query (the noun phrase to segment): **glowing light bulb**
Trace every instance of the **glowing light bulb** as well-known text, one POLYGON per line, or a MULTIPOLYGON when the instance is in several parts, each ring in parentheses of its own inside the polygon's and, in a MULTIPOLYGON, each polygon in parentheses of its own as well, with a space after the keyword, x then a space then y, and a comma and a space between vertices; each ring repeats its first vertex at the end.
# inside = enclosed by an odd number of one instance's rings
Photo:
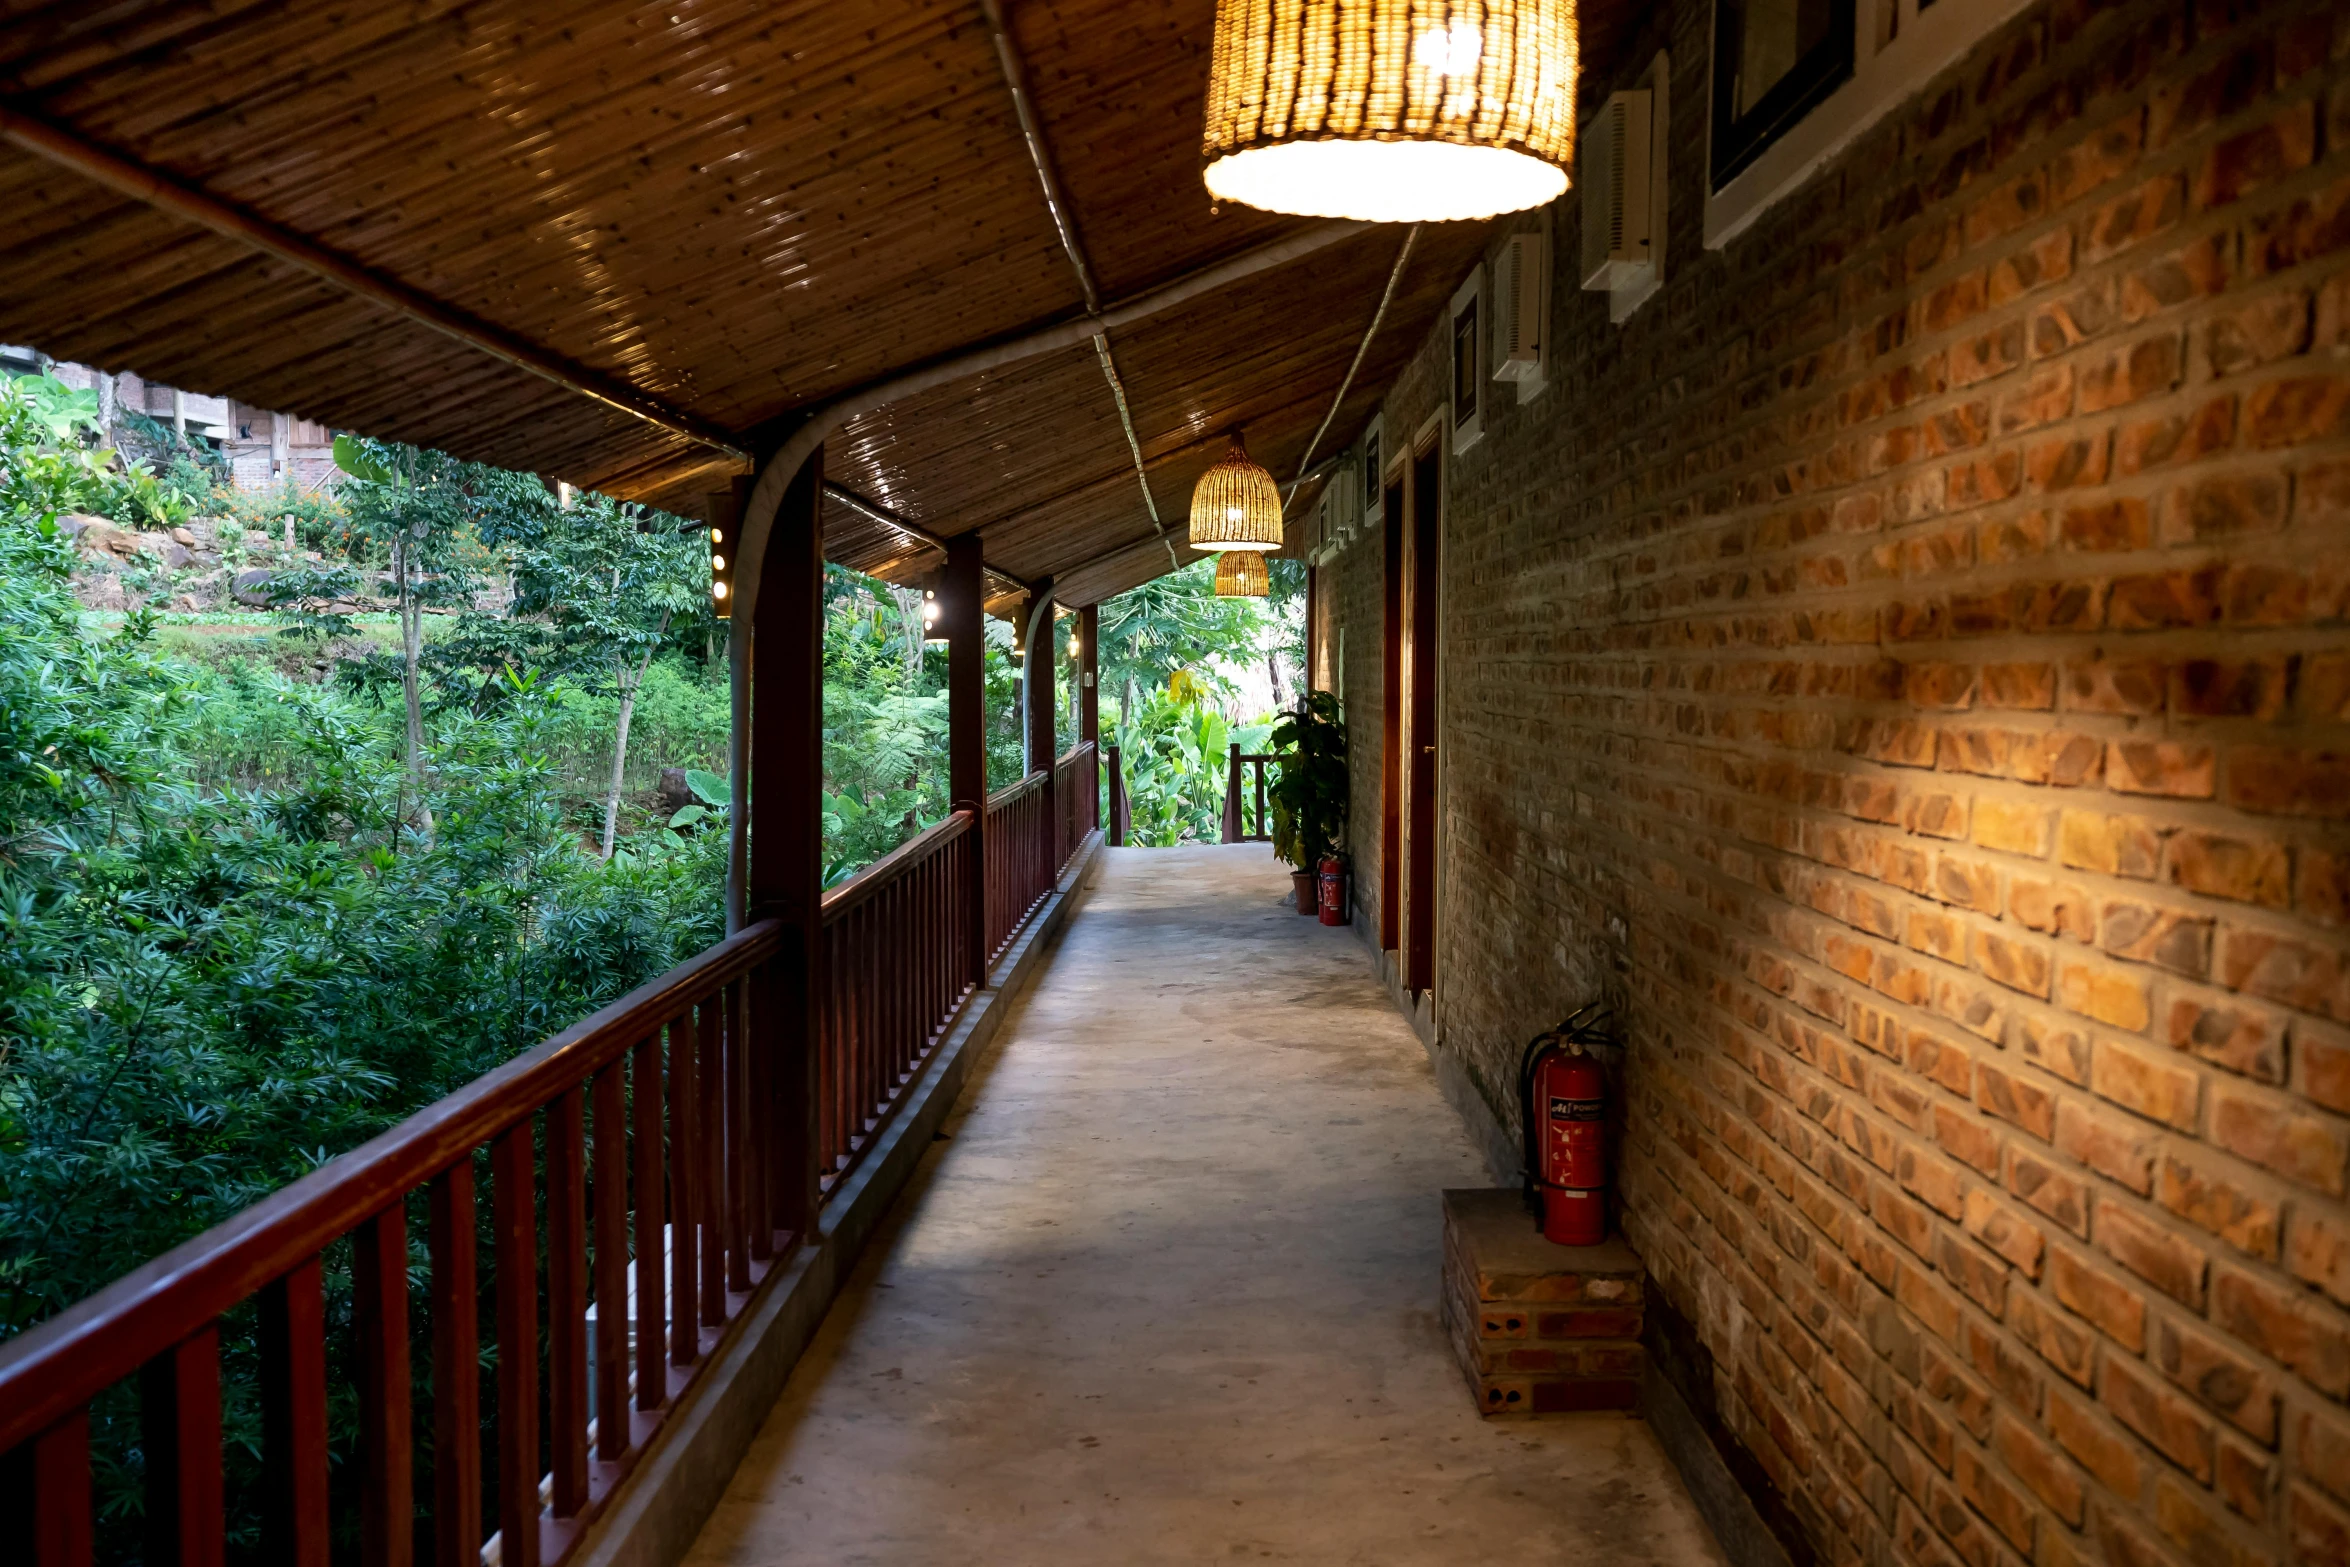
POLYGON ((711 560, 713 570, 722 571, 726 569, 726 560, 723 555, 714 553, 711 560))
POLYGON ((715 544, 723 543, 724 537, 722 528, 714 527, 709 530, 711 541, 715 544))
POLYGON ((1482 53, 1482 37, 1480 29, 1472 23, 1458 23, 1449 28, 1437 28, 1424 31, 1415 37, 1412 51, 1415 64, 1438 75, 1447 76, 1469 75, 1474 73, 1482 53))
POLYGON ((713 599, 724 599, 728 592, 728 585, 722 581, 712 583, 711 591, 713 599))

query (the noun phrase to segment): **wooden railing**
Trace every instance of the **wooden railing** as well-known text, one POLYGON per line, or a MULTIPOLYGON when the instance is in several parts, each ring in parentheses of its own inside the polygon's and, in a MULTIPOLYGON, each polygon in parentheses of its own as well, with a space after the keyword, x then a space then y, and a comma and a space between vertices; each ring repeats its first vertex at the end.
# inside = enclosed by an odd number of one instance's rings
POLYGON ((431 1560, 445 1567, 476 1567, 489 1514, 502 1567, 558 1562, 630 1469, 789 1240, 775 1221, 791 1211, 773 1060, 762 1023, 781 927, 758 923, 0 1348, 0 1462, 12 1464, 33 1516, 0 1519, 0 1556, 45 1567, 84 1567, 92 1550, 90 1405, 136 1374, 150 1563, 217 1564, 224 1556, 222 1320, 257 1302, 263 1481, 255 1490, 268 1557, 323 1565, 329 1550, 327 1251, 347 1241, 353 1304, 347 1327, 335 1312, 336 1361, 356 1368, 358 1537, 367 1567, 416 1562, 411 1277, 423 1278, 429 1349, 431 1560), (497 1349, 486 1422, 478 1360, 485 1300, 497 1349), (477 1223, 476 1177, 485 1167, 490 1187, 487 1235, 477 1223), (491 1277, 477 1276, 485 1239, 491 1277))
POLYGON ((1267 811, 1266 765, 1281 760, 1276 753, 1243 753, 1238 744, 1230 746, 1227 787, 1222 826, 1222 843, 1271 841, 1271 821, 1267 811), (1244 768, 1254 770, 1254 809, 1253 825, 1246 811, 1243 783, 1244 768))
POLYGON ((1056 760, 1054 788, 1058 820, 1054 859, 1056 872, 1082 845, 1087 835, 1099 825, 1099 772, 1097 747, 1089 742, 1082 742, 1056 760))
POLYGON ((970 909, 974 812, 959 810, 824 896, 826 984, 820 1004, 818 1160, 820 1175, 829 1193, 877 1138, 918 1068, 980 976, 975 973, 965 920, 970 909))
POLYGON ((1000 956, 1031 910, 1051 892, 1056 866, 1054 859, 1054 822, 1048 811, 1047 774, 1041 769, 991 795, 988 801, 986 869, 987 949, 990 963, 1000 956))
MULTIPOLYGON (((239 1334, 257 1305, 263 1482, 254 1489, 268 1558, 309 1567, 329 1559, 329 1364, 354 1367, 360 1439, 352 1459, 362 1567, 411 1567, 420 1508, 433 1536, 422 1557, 445 1567, 536 1567, 559 1562, 639 1458, 792 1238, 785 1227, 808 1159, 826 1196, 875 1144, 925 1059, 978 983, 970 934, 975 813, 962 810, 825 895, 817 974, 813 1149, 784 1130, 806 1107, 778 1080, 780 1030, 765 1021, 782 985, 781 925, 762 921, 0 1348, 0 1502, 30 1497, 31 1516, 0 1516, 0 1562, 87 1567, 93 1543, 91 1405, 135 1375, 151 1563, 219 1563, 229 1508, 223 1457, 223 1318, 239 1334), (486 1391, 478 1376, 486 1305, 496 1369, 486 1391), (429 1434, 412 1430, 412 1390, 430 1405, 429 1434), (476 1182, 487 1173, 488 1227, 477 1216, 476 1182), (353 1308, 339 1307, 346 1243, 353 1308), (424 1354, 430 1375, 412 1379, 412 1350, 424 1354)), ((999 953, 1054 886, 1055 826, 1040 771, 989 801, 989 953, 999 953)))

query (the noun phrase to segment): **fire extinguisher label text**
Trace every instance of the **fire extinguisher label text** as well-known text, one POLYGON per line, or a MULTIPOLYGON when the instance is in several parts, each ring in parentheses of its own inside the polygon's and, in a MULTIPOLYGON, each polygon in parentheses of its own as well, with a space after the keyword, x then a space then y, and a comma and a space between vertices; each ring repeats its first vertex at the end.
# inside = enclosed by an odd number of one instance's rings
POLYGON ((1554 1120, 1596 1121, 1603 1118, 1603 1101, 1595 1099, 1574 1099, 1552 1096, 1549 1101, 1549 1117, 1554 1120))

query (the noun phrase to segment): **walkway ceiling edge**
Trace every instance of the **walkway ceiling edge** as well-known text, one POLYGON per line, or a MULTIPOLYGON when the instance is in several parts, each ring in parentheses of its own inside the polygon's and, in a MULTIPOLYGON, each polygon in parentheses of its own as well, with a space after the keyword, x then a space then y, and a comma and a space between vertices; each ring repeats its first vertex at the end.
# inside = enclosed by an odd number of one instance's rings
POLYGON ((1280 267, 1362 233, 1374 225, 1355 221, 1339 221, 1316 225, 1142 293, 1125 302, 1004 341, 960 352, 873 382, 795 415, 799 422, 762 463, 741 520, 735 588, 737 617, 755 614, 765 549, 777 507, 792 477, 826 439, 851 418, 915 394, 1090 341, 1095 335, 1138 322, 1240 281, 1280 267))
POLYGON ((117 193, 281 260, 368 302, 547 381, 694 442, 749 463, 752 455, 736 434, 620 380, 511 333, 205 191, 0 102, 0 139, 117 193))

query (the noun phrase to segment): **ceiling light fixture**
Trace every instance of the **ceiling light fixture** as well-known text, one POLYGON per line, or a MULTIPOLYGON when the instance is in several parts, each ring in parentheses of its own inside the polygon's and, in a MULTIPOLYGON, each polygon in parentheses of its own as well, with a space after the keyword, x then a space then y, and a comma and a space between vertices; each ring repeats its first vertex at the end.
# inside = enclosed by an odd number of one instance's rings
POLYGON ((1448 221, 1486 217, 1547 204, 1566 190, 1574 153, 1578 46, 1576 0, 1351 0, 1218 0, 1203 136, 1206 186, 1214 196, 1271 211, 1382 222, 1448 221))
POLYGON ((1215 595, 1224 598, 1265 598, 1269 596, 1269 570, 1263 552, 1237 550, 1219 554, 1215 582, 1215 595))
POLYGON ((1279 549, 1284 541, 1282 501, 1273 475, 1248 457, 1240 431, 1234 430, 1227 454, 1204 473, 1195 487, 1191 502, 1188 537, 1192 549, 1203 551, 1265 551, 1279 549))

